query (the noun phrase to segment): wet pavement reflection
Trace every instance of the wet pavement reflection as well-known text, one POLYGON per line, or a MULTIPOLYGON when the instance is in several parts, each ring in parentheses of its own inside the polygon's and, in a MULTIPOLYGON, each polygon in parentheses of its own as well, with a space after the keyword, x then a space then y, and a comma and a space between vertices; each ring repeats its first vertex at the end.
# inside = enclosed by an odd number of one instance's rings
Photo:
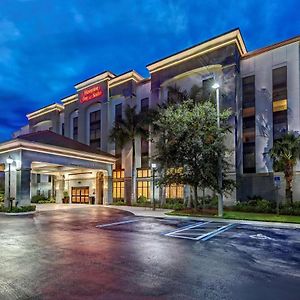
POLYGON ((30 217, 0 217, 0 299, 222 299, 299 299, 300 289, 300 230, 261 228, 239 225, 205 242, 186 240, 169 237, 162 234, 194 223, 187 220, 140 218, 136 221, 103 228, 96 228, 100 224, 107 224, 131 220, 138 218, 127 212, 101 207, 86 207, 82 209, 74 209, 40 212, 30 217))

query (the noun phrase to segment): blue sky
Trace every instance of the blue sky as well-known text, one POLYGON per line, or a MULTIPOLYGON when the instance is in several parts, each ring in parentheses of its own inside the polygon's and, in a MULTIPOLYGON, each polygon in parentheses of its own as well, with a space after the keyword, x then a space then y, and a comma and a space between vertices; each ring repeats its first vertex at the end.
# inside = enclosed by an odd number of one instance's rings
POLYGON ((115 0, 109 1, 101 0, 0 0, 0 102, 1 106, 0 125, 0 140, 8 139, 13 131, 26 123, 25 114, 62 98, 74 92, 74 84, 107 69, 117 74, 134 68, 143 76, 147 76, 146 64, 237 27, 241 30, 249 51, 300 34, 300 20, 298 16, 299 6, 298 1, 287 0, 283 1, 227 0, 184 0, 115 0))

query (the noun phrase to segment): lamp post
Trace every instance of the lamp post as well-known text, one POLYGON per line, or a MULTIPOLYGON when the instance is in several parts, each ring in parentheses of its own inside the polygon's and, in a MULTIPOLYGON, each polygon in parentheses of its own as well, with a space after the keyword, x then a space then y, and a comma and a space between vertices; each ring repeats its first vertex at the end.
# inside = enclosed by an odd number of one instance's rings
POLYGON ((12 206, 11 189, 11 165, 13 162, 13 158, 12 160, 11 156, 8 156, 8 159, 7 157, 6 161, 8 165, 9 170, 8 179, 8 187, 9 185, 8 194, 8 198, 10 205, 10 210, 12 210, 12 206))
POLYGON ((155 197, 155 172, 157 167, 156 163, 151 163, 152 177, 152 183, 153 181, 152 188, 152 196, 153 206, 153 210, 157 209, 156 208, 155 197))
MULTIPOLYGON (((219 217, 223 217, 223 195, 222 188, 223 184, 222 171, 222 160, 220 155, 218 158, 218 183, 220 191, 218 202, 218 215, 219 217)), ((220 87, 219 83, 215 82, 212 86, 212 88, 216 90, 216 97, 217 115, 217 122, 218 130, 220 127, 220 87)))

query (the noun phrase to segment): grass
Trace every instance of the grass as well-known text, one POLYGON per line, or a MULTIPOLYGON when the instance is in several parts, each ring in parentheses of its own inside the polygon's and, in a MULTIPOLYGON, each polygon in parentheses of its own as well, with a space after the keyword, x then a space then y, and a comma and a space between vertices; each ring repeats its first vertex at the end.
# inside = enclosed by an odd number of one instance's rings
MULTIPOLYGON (((290 223, 299 223, 300 225, 300 216, 280 215, 278 216, 275 214, 254 213, 250 212, 228 211, 225 211, 224 214, 224 219, 248 220, 257 221, 275 222, 290 223)), ((203 214, 199 211, 200 212, 196 212, 185 210, 181 211, 174 211, 170 213, 167 214, 170 215, 187 216, 196 217, 212 217, 217 218, 219 217, 215 214, 203 214)))

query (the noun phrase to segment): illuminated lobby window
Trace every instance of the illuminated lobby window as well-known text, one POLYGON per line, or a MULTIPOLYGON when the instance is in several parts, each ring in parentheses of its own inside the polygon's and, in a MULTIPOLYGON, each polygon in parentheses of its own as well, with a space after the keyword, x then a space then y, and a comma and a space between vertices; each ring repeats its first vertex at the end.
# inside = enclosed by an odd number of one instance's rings
POLYGON ((137 196, 138 198, 142 196, 143 197, 148 198, 146 199, 150 199, 150 181, 138 181, 137 184, 137 196))
POLYGON ((179 199, 183 199, 184 197, 184 186, 180 184, 172 184, 168 186, 166 186, 166 199, 175 199, 175 198, 179 199))
POLYGON ((100 149, 101 145, 101 110, 97 110, 99 111, 91 112, 90 115, 90 146, 96 148, 96 149, 100 149))
POLYGON ((256 173, 255 150, 255 136, 256 138, 255 131, 255 76, 249 76, 242 79, 242 86, 243 120, 243 173, 256 173))
POLYGON ((113 200, 116 201, 123 201, 124 199, 124 181, 114 181, 113 184, 113 200))
POLYGON ((147 178, 151 177, 151 169, 147 168, 140 168, 142 169, 137 169, 137 177, 140 178, 147 178))
POLYGON ((124 199, 124 171, 123 169, 121 170, 113 170, 113 200, 116 201, 123 201, 124 199))
POLYGON ((285 66, 273 70, 272 74, 273 84, 273 139, 275 140, 281 137, 283 133, 288 131, 287 108, 287 101, 288 97, 287 92, 287 67, 285 66))

